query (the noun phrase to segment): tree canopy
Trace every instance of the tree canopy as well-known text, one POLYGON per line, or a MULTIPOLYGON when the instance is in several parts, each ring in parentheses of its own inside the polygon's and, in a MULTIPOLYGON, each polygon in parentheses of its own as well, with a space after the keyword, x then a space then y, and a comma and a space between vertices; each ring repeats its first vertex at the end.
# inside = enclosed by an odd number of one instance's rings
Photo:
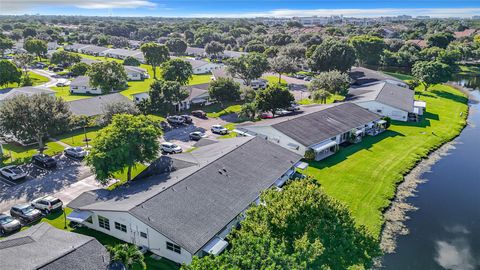
POLYGON ((21 79, 22 72, 11 62, 7 60, 0 60, 0 86, 2 86, 6 85, 10 83, 20 83, 21 79))
POLYGON ((447 82, 451 78, 452 74, 450 67, 446 64, 436 61, 419 61, 414 64, 412 69, 412 73, 415 78, 419 81, 423 83, 425 87, 425 91, 429 89, 431 85, 441 83, 447 82))
POLYGON ((71 113, 68 106, 63 100, 44 94, 27 96, 25 95, 18 95, 8 99, 0 107, 0 129, 5 134, 11 134, 23 141, 31 141, 33 140, 37 142, 40 150, 43 151, 44 145, 44 138, 51 135, 67 130, 69 126, 71 118, 71 113))
POLYGON ((238 58, 229 59, 227 62, 227 71, 235 77, 239 77, 244 81, 246 85, 250 85, 252 80, 260 78, 269 68, 269 64, 267 59, 264 54, 256 53, 248 53, 250 54, 243 55, 238 58))
POLYGON ((186 85, 193 76, 193 69, 190 63, 179 58, 175 58, 169 60, 161 65, 161 76, 163 80, 170 81, 175 81, 182 85, 186 85))
POLYGON ((236 101, 240 99, 240 85, 236 82, 229 78, 219 78, 216 80, 211 82, 208 89, 209 96, 210 98, 219 102, 223 104, 226 102, 231 102, 236 101))
POLYGON ((287 88, 279 84, 270 84, 266 89, 258 91, 255 102, 259 111, 264 112, 271 112, 274 116, 276 110, 280 109, 284 109, 290 107, 292 103, 295 100, 294 97, 287 88))
POLYGON ((323 71, 338 70, 344 72, 348 71, 354 64, 356 59, 355 55, 355 51, 353 47, 349 44, 345 42, 341 41, 337 41, 332 39, 327 39, 321 45, 316 46, 308 62, 313 71, 323 71))
POLYGON ((28 52, 32 54, 34 54, 40 59, 47 54, 47 45, 45 41, 37 39, 29 39, 25 41, 24 45, 24 49, 28 52))
POLYGON ((95 140, 93 141, 90 153, 87 157, 87 163, 95 174, 98 181, 105 185, 115 172, 127 170, 127 180, 131 180, 131 169, 138 164, 152 161, 157 157, 159 150, 159 144, 158 137, 162 134, 158 124, 142 114, 137 116, 126 114, 113 115, 112 123, 99 131, 95 140))
POLYGON ((354 47, 356 54, 359 63, 363 65, 364 64, 375 65, 379 63, 381 55, 382 55, 383 51, 386 47, 386 45, 383 39, 375 36, 365 35, 358 35, 360 36, 355 36, 350 39, 350 44, 354 47))
POLYGON ((451 33, 445 32, 440 32, 438 33, 432 34, 427 37, 427 45, 430 47, 437 47, 445 49, 455 38, 454 37, 451 33))
POLYGON ((0 37, 0 54, 3 58, 6 49, 7 50, 12 48, 14 44, 12 40, 8 38, 6 38, 0 37))
POLYGON ((281 54, 270 60, 270 65, 269 65, 272 71, 273 71, 279 75, 278 82, 279 83, 281 83, 281 78, 282 74, 291 73, 293 73, 299 70, 299 68, 295 60, 285 55, 281 54))
POLYGON ((100 88, 103 93, 109 93, 113 90, 121 89, 125 87, 127 79, 127 75, 125 69, 121 64, 114 61, 103 61, 99 62, 93 63, 87 73, 89 77, 90 83, 91 86, 100 88))
POLYGON ((74 76, 81 76, 85 75, 88 71, 90 66, 87 64, 83 62, 82 62, 74 64, 70 69, 70 72, 72 72, 74 76))
POLYGON ((212 41, 205 45, 205 51, 208 55, 212 56, 216 56, 220 54, 225 50, 225 46, 219 42, 215 41, 212 41))
POLYGON ((152 66, 155 80, 156 78, 156 68, 169 59, 169 52, 168 48, 164 45, 160 45, 156 43, 152 42, 150 42, 142 45, 140 49, 145 57, 146 63, 152 66))
POLYGON ((168 47, 169 51, 175 53, 176 55, 180 55, 185 53, 188 45, 187 44, 186 42, 179 38, 173 38, 168 40, 166 40, 168 41, 164 44, 168 47))
POLYGON ((81 61, 81 57, 80 55, 65 51, 57 51, 52 54, 50 61, 53 64, 60 64, 66 67, 72 65, 81 61))
POLYGON ((337 70, 331 70, 333 71, 322 72, 315 76, 309 85, 311 91, 321 90, 325 90, 332 94, 339 94, 345 96, 347 93, 350 86, 350 78, 347 73, 343 73, 337 70))
POLYGON ((123 62, 123 65, 130 66, 140 66, 141 64, 139 60, 131 56, 129 56, 125 58, 123 62))
POLYGON ((149 92, 149 97, 147 106, 151 112, 170 112, 174 106, 184 100, 189 96, 189 92, 181 86, 178 82, 174 81, 168 81, 156 80, 151 84, 149 92))
POLYGON ((143 270, 146 269, 146 265, 144 261, 144 256, 137 246, 124 243, 126 244, 118 244, 114 246, 107 246, 107 248, 110 253, 112 262, 118 261, 122 263, 128 269, 132 269, 133 266, 137 264, 141 266, 143 270))
POLYGON ((289 181, 280 191, 273 189, 269 189, 261 195, 261 203, 248 209, 246 213, 246 219, 242 221, 240 229, 233 231, 229 237, 231 248, 218 256, 209 256, 201 258, 195 257, 190 266, 183 266, 183 269, 193 270, 206 269, 322 269, 343 270, 352 267, 362 267, 368 270, 372 265, 372 259, 381 255, 378 240, 368 234, 363 226, 357 227, 347 208, 325 194, 316 180, 308 179, 289 181))

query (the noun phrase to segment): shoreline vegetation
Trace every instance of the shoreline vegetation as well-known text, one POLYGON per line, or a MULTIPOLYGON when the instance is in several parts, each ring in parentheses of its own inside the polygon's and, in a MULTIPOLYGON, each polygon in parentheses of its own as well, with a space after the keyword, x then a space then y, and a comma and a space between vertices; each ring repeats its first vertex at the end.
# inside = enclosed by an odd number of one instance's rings
POLYGON ((376 137, 367 137, 361 143, 347 147, 335 155, 319 163, 311 162, 308 174, 316 178, 322 185, 327 194, 337 199, 348 206, 358 225, 365 226, 372 235, 380 238, 388 220, 401 220, 401 217, 387 215, 398 194, 400 185, 405 182, 405 178, 423 161, 428 159, 431 154, 458 136, 466 125, 466 119, 468 114, 467 95, 451 86, 445 85, 437 85, 428 91, 424 91, 421 86, 417 90, 418 98, 427 102, 427 110, 422 120, 417 123, 408 123, 392 121, 392 126, 385 132, 376 137), (348 176, 344 172, 349 172, 348 176))

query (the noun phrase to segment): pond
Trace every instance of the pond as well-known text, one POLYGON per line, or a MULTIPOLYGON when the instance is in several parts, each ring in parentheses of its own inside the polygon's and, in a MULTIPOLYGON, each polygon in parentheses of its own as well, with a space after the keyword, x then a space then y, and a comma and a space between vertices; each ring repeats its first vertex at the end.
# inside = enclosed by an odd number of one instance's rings
MULTIPOLYGON (((436 269, 469 270, 480 269, 480 122, 479 103, 470 102, 469 124, 455 141, 454 148, 445 156, 431 167, 430 171, 425 173, 420 177, 427 181, 417 187, 417 195, 406 201, 419 209, 409 213, 410 219, 405 222, 410 231, 409 235, 398 236, 396 253, 384 256, 383 265, 384 269, 436 269)), ((467 86, 474 86, 477 90, 472 92, 473 96, 480 100, 479 88, 479 77, 456 76, 456 81, 460 84, 467 86)))

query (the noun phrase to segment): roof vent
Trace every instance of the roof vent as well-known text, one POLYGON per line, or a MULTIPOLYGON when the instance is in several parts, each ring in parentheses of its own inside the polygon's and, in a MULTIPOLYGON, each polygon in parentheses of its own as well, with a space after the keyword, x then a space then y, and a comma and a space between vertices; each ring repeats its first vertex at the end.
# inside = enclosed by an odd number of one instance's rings
POLYGON ((218 170, 218 173, 222 175, 223 175, 222 171, 220 170, 218 170))

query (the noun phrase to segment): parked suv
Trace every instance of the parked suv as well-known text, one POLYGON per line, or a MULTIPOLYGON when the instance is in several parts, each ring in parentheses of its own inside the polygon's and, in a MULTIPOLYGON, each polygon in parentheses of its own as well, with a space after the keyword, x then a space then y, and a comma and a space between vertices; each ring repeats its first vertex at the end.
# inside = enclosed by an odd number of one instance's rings
POLYGON ((27 175, 20 167, 13 165, 9 166, 7 166, 0 169, 0 174, 4 177, 10 180, 17 180, 25 178, 27 175))
POLYGON ((36 209, 32 206, 28 204, 23 204, 19 205, 16 205, 11 208, 10 211, 11 216, 19 219, 25 223, 28 223, 37 221, 41 219, 42 217, 42 213, 38 210, 36 209))
POLYGON ((228 129, 227 129, 224 127, 220 125, 213 125, 211 128, 212 133, 214 133, 222 135, 228 134, 228 129))
POLYGON ((162 152, 171 154, 180 153, 183 151, 181 147, 175 144, 167 142, 163 142, 161 145, 161 148, 162 152))
POLYGON ((190 140, 198 141, 199 140, 206 137, 205 133, 204 133, 200 131, 193 131, 195 132, 191 132, 189 135, 190 140))
POLYGON ((182 115, 180 116, 184 119, 184 123, 189 124, 193 123, 193 122, 192 118, 188 115, 182 115))
POLYGON ((52 168, 56 166, 56 160, 49 156, 45 154, 37 154, 33 156, 32 157, 32 163, 40 166, 46 168, 52 168))
POLYGON ((64 150, 64 154, 71 157, 76 158, 83 158, 87 155, 87 151, 86 151, 81 147, 69 147, 64 150))
POLYGON ((191 112, 192 115, 199 118, 207 118, 207 114, 204 111, 200 110, 195 110, 191 112))
POLYGON ((36 199, 31 203, 33 207, 48 214, 51 212, 58 211, 62 209, 63 203, 61 200, 52 196, 47 196, 36 199))
POLYGON ((179 116, 168 116, 167 119, 168 123, 172 125, 182 125, 185 121, 185 119, 183 117, 179 116))
POLYGON ((4 236, 4 235, 20 230, 21 228, 22 227, 20 222, 12 217, 8 215, 4 214, 0 214, 0 235, 4 236))

